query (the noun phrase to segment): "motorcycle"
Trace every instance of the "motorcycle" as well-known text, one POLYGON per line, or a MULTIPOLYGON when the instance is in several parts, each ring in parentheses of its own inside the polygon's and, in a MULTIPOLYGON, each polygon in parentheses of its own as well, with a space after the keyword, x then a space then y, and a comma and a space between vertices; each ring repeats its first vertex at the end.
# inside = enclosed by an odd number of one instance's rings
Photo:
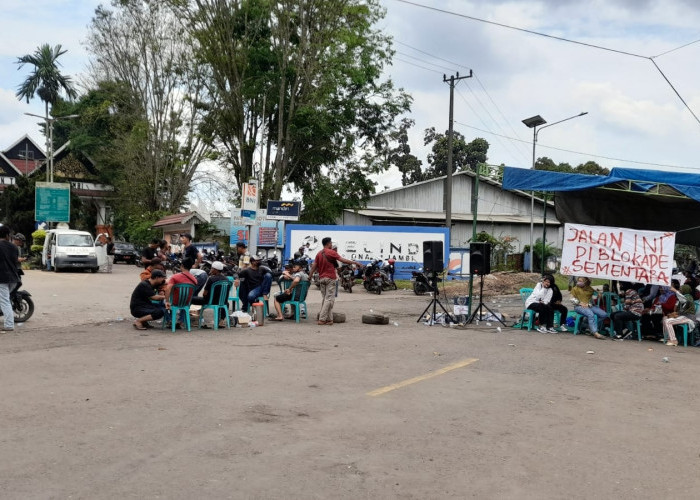
POLYGON ((397 286, 394 280, 395 268, 395 259, 388 259, 387 263, 381 266, 381 271, 383 275, 384 279, 383 288, 385 290, 397 290, 397 286))
POLYGON ((363 287, 369 292, 373 292, 379 295, 384 288, 384 284, 386 280, 385 276, 382 274, 380 265, 382 261, 375 260, 366 266, 363 275, 363 287))
MULTIPOLYGON (((20 290, 23 282, 19 282, 10 294, 10 299, 14 315, 14 321, 18 323, 22 323, 30 319, 33 314, 35 306, 30 293, 25 290, 20 290)), ((0 310, 0 316, 2 316, 2 312, 0 310)))
POLYGON ((338 269, 338 273, 340 281, 340 284, 345 291, 352 294, 352 288, 355 283, 355 270, 353 265, 344 264, 338 269))
POLYGON ((416 295, 423 295, 433 289, 432 285, 425 273, 424 274, 421 267, 418 271, 412 271, 412 276, 411 280, 413 283, 413 290, 416 295))

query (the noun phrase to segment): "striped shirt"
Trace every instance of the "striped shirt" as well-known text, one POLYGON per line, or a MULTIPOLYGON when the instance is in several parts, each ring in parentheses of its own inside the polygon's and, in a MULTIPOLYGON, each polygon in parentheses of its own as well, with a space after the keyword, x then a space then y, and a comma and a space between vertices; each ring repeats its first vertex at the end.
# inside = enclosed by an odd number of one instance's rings
POLYGON ((635 290, 630 288, 631 289, 626 290, 625 294, 624 309, 636 315, 641 316, 644 309, 644 305, 641 299, 638 294, 635 290))

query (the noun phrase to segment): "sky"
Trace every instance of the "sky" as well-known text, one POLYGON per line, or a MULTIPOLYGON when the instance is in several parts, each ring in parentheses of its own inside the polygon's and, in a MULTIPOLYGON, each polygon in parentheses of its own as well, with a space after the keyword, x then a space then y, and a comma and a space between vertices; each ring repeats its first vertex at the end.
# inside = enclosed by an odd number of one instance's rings
MULTIPOLYGON (((489 142, 488 163, 529 168, 532 162, 532 132, 521 120, 539 114, 550 124, 584 112, 589 114, 540 130, 536 155, 576 166, 592 159, 606 168, 623 167, 699 173, 700 125, 656 67, 654 61, 692 111, 700 117, 700 57, 700 9, 700 3, 693 0, 509 0, 418 0, 414 2, 443 12, 396 0, 380 0, 387 14, 377 27, 393 37, 396 52, 392 66, 386 68, 385 76, 414 96, 410 117, 417 122, 409 134, 413 151, 426 167, 428 150, 423 144, 423 130, 434 126, 440 132, 448 129, 449 87, 442 76, 474 74, 456 84, 454 99, 454 128, 470 141, 480 136, 489 142), (547 37, 519 30, 541 33, 547 37)), ((44 114, 39 98, 28 104, 17 100, 14 92, 30 71, 29 67, 17 70, 16 57, 30 53, 43 43, 60 44, 69 51, 61 59, 63 72, 79 82, 89 59, 83 44, 94 9, 102 2, 90 0, 40 0, 32 2, 29 14, 26 1, 3 0, 0 5, 4 28, 0 34, 0 148, 6 148, 27 132, 39 145, 44 143, 35 118, 24 116, 25 112, 44 114)), ((394 169, 376 178, 380 188, 400 186, 400 174, 394 169)))

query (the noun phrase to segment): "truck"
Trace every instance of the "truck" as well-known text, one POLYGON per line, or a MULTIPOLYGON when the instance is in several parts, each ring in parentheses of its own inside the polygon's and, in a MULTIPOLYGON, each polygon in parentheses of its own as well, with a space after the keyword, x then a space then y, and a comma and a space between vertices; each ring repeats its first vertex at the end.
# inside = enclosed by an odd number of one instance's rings
POLYGON ((60 228, 47 230, 42 253, 42 264, 48 268, 58 272, 65 269, 88 269, 95 274, 99 269, 98 260, 93 237, 89 232, 77 230, 60 228))

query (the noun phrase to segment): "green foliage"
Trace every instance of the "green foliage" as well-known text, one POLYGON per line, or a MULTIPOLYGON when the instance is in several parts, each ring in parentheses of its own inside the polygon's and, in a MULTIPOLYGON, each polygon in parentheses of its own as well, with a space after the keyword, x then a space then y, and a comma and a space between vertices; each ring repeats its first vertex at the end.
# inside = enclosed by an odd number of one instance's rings
MULTIPOLYGON (((487 141, 478 137, 468 144, 464 136, 457 131, 453 131, 453 142, 452 146, 453 172, 463 171, 469 169, 474 171, 481 164, 487 162, 487 154, 489 145, 487 141)), ((443 134, 436 133, 435 126, 425 130, 424 145, 432 144, 431 151, 428 155, 428 162, 430 166, 423 176, 424 180, 447 175, 448 143, 448 130, 443 134)))
POLYGON ((547 157, 539 157, 535 163, 535 170, 541 170, 568 173, 572 173, 592 175, 609 175, 609 170, 601 166, 593 161, 589 161, 574 168, 568 163, 556 163, 551 159, 547 157))
POLYGON ((508 257, 515 249, 515 244, 517 238, 510 236, 496 237, 483 231, 476 235, 474 241, 490 243, 491 247, 491 261, 493 269, 499 271, 508 269, 508 257))
POLYGON ((388 163, 396 166, 402 175, 402 185, 404 186, 418 182, 423 180, 423 174, 421 168, 422 161, 418 159, 415 155, 411 154, 411 149, 409 144, 408 129, 416 123, 411 119, 404 118, 401 122, 397 130, 390 134, 390 138, 396 142, 396 146, 388 151, 388 163))
POLYGON ((46 237, 46 231, 42 229, 39 229, 31 233, 32 241, 32 247, 35 246, 43 247, 44 242, 46 237))
POLYGON ((33 232, 35 225, 35 178, 21 176, 16 178, 15 184, 7 187, 0 197, 0 221, 9 226, 12 230, 26 235, 33 232))
POLYGON ((557 255, 558 249, 550 244, 542 242, 542 238, 538 238, 535 242, 534 247, 534 251, 533 258, 534 256, 533 266, 538 272, 542 272, 541 265, 543 253, 544 253, 545 262, 548 257, 552 256, 557 255))
POLYGON ((149 212, 137 213, 117 212, 115 216, 113 223, 115 235, 120 239, 140 245, 147 245, 153 238, 162 238, 162 230, 152 229, 153 224, 165 216, 168 212, 149 212))
POLYGON ((195 233, 197 241, 213 241, 217 239, 221 234, 221 230, 216 227, 218 226, 207 222, 203 222, 205 223, 198 224, 194 227, 196 228, 195 233))
POLYGON ((37 93, 42 101, 46 103, 48 116, 48 104, 54 104, 58 99, 62 89, 69 98, 75 98, 77 93, 73 87, 71 79, 61 74, 58 68, 58 58, 67 52, 60 44, 52 48, 47 44, 43 44, 32 54, 25 55, 18 58, 17 63, 20 69, 26 64, 33 65, 33 71, 18 88, 16 95, 20 100, 26 100, 27 104, 37 93))

